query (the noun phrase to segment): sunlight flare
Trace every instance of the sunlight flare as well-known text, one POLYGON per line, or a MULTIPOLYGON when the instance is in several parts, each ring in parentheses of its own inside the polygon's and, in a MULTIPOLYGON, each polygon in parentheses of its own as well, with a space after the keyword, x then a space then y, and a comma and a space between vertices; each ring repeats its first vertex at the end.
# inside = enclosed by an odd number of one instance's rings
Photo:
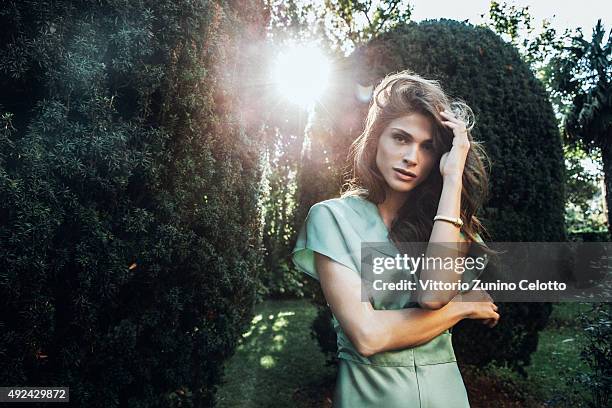
POLYGON ((304 44, 296 44, 280 52, 276 59, 271 73, 272 79, 277 91, 284 97, 293 103, 303 107, 308 107, 315 103, 328 86, 331 68, 330 62, 321 50, 313 43, 306 43, 304 44))

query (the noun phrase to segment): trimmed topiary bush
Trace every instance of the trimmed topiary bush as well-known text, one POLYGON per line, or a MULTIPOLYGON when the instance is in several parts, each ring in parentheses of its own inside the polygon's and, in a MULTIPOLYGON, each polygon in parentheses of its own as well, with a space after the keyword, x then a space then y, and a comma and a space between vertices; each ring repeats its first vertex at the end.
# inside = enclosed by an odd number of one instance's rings
MULTIPOLYGON (((349 145, 362 131, 368 105, 367 99, 358 99, 368 85, 374 85, 388 73, 409 69, 427 78, 439 80, 446 91, 453 97, 463 99, 474 111, 477 120, 472 136, 483 143, 492 161, 490 199, 478 216, 491 234, 484 240, 507 241, 567 241, 564 226, 564 166, 562 144, 551 105, 544 89, 512 46, 505 43, 489 29, 451 20, 430 21, 403 25, 381 35, 353 53, 346 62, 345 80, 338 82, 329 99, 321 103, 325 108, 318 111, 321 131, 313 136, 321 150, 312 153, 312 157, 326 157, 332 168, 305 163, 308 173, 320 173, 318 180, 331 179, 329 187, 301 185, 305 207, 334 195, 340 188, 349 145)), ((537 344, 537 334, 545 325, 551 310, 551 304, 500 304, 501 321, 493 331, 478 322, 464 320, 453 329, 456 352, 460 361, 483 365, 491 361, 509 365, 522 372, 537 344)), ((323 301, 321 314, 329 313, 323 301)))
POLYGON ((102 407, 211 406, 224 361, 235 351, 237 339, 251 319, 259 249, 258 183, 243 180, 259 180, 260 141, 254 137, 255 122, 243 124, 238 116, 252 96, 241 87, 257 56, 243 45, 264 36, 265 17, 256 1, 220 2, 165 1, 41 1, 6 1, 0 12, 2 44, 0 50, 0 116, 0 311, 0 384, 70 386, 71 402, 77 406, 102 407))

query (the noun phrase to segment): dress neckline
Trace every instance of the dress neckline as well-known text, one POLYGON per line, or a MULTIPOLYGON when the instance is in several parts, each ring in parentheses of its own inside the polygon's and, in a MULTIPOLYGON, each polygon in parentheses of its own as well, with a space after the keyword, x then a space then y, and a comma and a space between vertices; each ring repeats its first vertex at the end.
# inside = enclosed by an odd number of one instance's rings
POLYGON ((357 200, 362 201, 362 206, 365 206, 366 217, 371 213, 371 216, 374 220, 374 228, 376 232, 377 239, 370 241, 385 245, 378 245, 377 247, 379 251, 393 257, 396 256, 399 251, 396 245, 390 237, 390 232, 385 224, 376 204, 369 200, 360 196, 354 196, 357 200))
POLYGON ((390 232, 389 228, 387 226, 384 222, 384 220, 379 210, 377 205, 371 201, 363 197, 359 196, 354 196, 357 198, 362 201, 371 208, 375 219, 377 223, 381 227, 382 227, 384 232, 388 235, 390 232))

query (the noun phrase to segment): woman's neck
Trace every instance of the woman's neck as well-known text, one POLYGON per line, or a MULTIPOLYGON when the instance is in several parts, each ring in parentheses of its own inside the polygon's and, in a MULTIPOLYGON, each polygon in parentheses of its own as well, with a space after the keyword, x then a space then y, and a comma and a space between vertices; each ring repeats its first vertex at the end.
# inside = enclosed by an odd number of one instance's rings
POLYGON ((390 229, 393 222, 396 218, 398 214, 400 209, 404 204, 408 198, 409 194, 408 192, 398 192, 394 190, 389 189, 387 192, 385 201, 377 205, 380 214, 382 218, 385 225, 390 229))

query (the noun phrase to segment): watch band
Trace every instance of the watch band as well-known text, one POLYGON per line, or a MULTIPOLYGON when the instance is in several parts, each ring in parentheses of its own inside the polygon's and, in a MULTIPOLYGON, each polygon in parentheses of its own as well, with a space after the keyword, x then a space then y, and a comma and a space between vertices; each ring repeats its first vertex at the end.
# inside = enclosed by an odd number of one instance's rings
POLYGON ((434 221, 439 220, 446 221, 451 223, 460 228, 463 226, 463 222, 460 217, 449 217, 441 215, 437 215, 434 217, 434 221))

